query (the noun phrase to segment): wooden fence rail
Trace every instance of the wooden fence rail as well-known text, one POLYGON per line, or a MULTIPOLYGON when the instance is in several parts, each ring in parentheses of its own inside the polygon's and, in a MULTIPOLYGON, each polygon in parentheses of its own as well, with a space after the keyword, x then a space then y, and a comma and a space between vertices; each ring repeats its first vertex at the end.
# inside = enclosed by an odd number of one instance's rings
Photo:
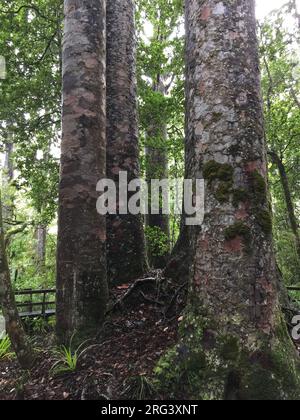
MULTIPOLYGON (((27 289, 25 290, 19 290, 15 292, 17 303, 17 307, 21 309, 19 309, 19 314, 21 318, 48 318, 56 314, 55 305, 55 297, 52 301, 49 297, 49 295, 54 297, 56 293, 56 289, 45 289, 35 290, 27 289), (18 300, 23 297, 27 297, 29 300, 22 302, 18 300), (41 296, 41 300, 34 301, 34 296, 41 296)), ((291 287, 293 286, 287 288, 289 292, 300 292, 300 287, 291 287)))
POLYGON ((53 289, 47 289, 33 290, 29 289, 27 290, 20 290, 15 292, 16 299, 19 310, 19 314, 21 318, 48 318, 55 315, 55 298, 51 299, 51 296, 55 296, 57 290, 53 289), (34 296, 40 296, 41 299, 34 300, 34 296), (23 297, 28 299, 25 301, 19 301, 23 297))
POLYGON ((288 291, 296 291, 300 292, 300 287, 287 287, 288 291))

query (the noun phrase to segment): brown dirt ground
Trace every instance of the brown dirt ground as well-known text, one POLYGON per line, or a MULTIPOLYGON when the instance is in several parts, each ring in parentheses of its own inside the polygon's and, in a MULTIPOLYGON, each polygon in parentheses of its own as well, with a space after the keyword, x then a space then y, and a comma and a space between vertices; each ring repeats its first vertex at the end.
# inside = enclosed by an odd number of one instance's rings
MULTIPOLYGON (((96 399, 138 399, 136 393, 139 389, 137 378, 150 378, 157 362, 167 349, 174 345, 177 339, 178 320, 184 297, 176 294, 177 288, 165 281, 163 287, 155 285, 139 288, 130 295, 122 309, 116 310, 109 316, 97 340, 93 344, 80 361, 76 372, 57 376, 51 374, 51 368, 55 362, 54 347, 54 336, 53 332, 34 338, 35 345, 38 351, 38 357, 34 368, 30 374, 21 371, 16 360, 0 361, 0 400, 65 400, 96 399), (173 309, 169 307, 170 301, 174 302, 173 309), (170 310, 166 318, 166 308, 170 310)), ((128 292, 128 285, 113 289, 114 302, 128 292)), ((147 398, 146 394, 142 396, 147 398)))

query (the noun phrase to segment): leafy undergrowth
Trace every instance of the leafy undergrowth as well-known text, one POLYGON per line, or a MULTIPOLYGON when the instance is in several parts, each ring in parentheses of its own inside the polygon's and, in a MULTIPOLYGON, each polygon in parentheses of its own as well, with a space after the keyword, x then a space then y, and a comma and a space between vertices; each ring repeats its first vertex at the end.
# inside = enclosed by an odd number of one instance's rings
MULTIPOLYGON (((178 323, 177 319, 180 313, 180 296, 176 296, 176 288, 171 288, 166 293, 166 281, 160 279, 158 283, 151 287, 147 284, 146 290, 136 290, 119 310, 111 313, 96 341, 92 342, 90 347, 79 360, 76 371, 55 375, 52 368, 56 360, 54 352, 54 335, 50 333, 34 338, 38 352, 38 359, 34 369, 31 373, 21 373, 16 360, 6 360, 0 361, 0 400, 24 399, 29 400, 51 400, 134 399, 160 398, 152 387, 151 378, 155 365, 165 351, 176 342, 178 323), (166 311, 170 311, 168 304, 174 295, 179 306, 170 316, 166 317, 166 311)), ((114 300, 119 299, 128 292, 128 287, 125 285, 113 290, 114 300)))

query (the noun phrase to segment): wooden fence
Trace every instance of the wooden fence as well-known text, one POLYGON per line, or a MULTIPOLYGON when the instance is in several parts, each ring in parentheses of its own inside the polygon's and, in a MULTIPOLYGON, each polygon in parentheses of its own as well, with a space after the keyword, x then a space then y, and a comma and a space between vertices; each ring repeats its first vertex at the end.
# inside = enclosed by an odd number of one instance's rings
POLYGON ((55 315, 55 299, 56 289, 47 289, 33 290, 29 289, 27 290, 20 290, 15 292, 16 299, 20 317, 23 318, 48 318, 55 315))

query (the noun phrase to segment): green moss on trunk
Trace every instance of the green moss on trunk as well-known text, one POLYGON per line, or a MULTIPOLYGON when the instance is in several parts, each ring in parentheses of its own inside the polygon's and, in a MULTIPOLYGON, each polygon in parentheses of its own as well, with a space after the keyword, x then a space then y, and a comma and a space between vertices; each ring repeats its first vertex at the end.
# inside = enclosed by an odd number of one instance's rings
POLYGON ((252 188, 253 201, 255 201, 257 205, 263 204, 266 202, 267 192, 267 187, 266 182, 264 178, 258 171, 254 171, 251 175, 250 180, 252 188))
POLYGON ((273 225, 272 214, 270 211, 264 210, 259 210, 256 215, 258 224, 260 225, 262 229, 265 234, 269 235, 272 233, 273 225))
POLYGON ((229 202, 231 193, 232 193, 232 183, 230 182, 222 182, 217 189, 215 195, 217 199, 220 203, 224 203, 229 202))
POLYGON ((268 336, 261 336, 256 342, 254 347, 240 337, 224 333, 220 334, 208 319, 201 316, 188 314, 180 328, 184 333, 184 337, 178 345, 167 352, 160 360, 155 369, 155 376, 156 386, 170 398, 189 398, 203 400, 300 400, 300 388, 299 361, 294 351, 283 320, 279 320, 277 331, 270 348, 268 336))
POLYGON ((203 169, 203 173, 204 179, 208 180, 210 184, 211 183, 216 180, 220 180, 224 182, 228 182, 233 183, 233 179, 234 169, 231 165, 227 164, 221 164, 215 161, 209 161, 204 165, 203 169))
POLYGON ((233 203, 234 207, 238 207, 241 202, 247 202, 245 201, 249 200, 249 193, 244 189, 235 189, 233 192, 233 203))
POLYGON ((244 223, 240 221, 238 222, 237 222, 233 225, 225 229, 225 239, 228 241, 232 240, 239 236, 242 237, 248 246, 251 241, 251 232, 249 227, 244 223))

